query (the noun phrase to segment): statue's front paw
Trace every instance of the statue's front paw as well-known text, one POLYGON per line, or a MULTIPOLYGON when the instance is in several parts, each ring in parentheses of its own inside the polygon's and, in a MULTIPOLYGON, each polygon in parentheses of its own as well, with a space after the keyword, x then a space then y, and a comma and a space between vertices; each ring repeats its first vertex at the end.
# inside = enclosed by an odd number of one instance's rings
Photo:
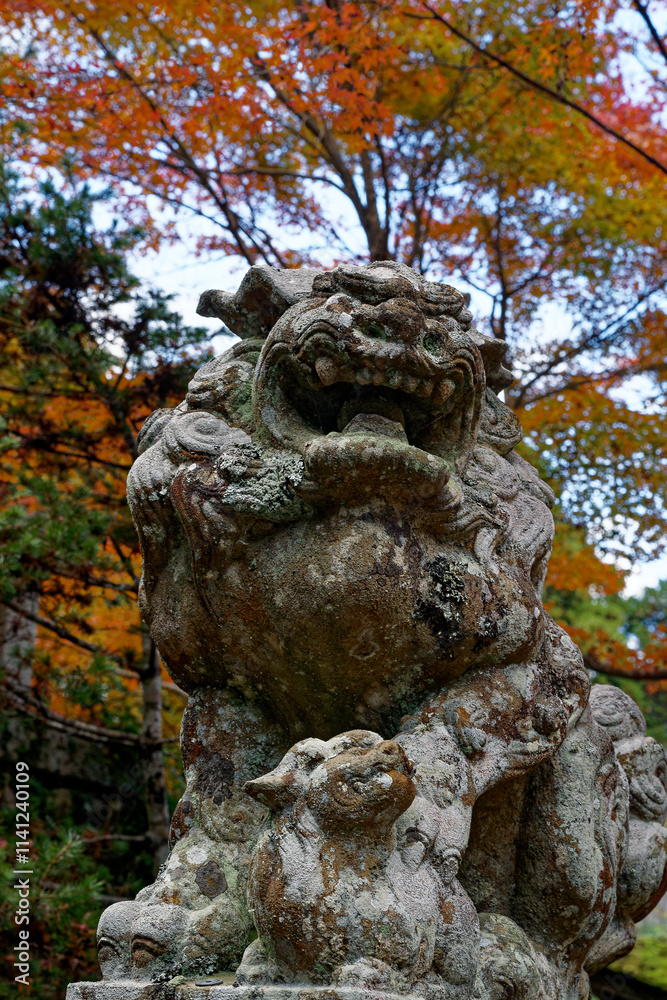
POLYGON ((362 958, 351 964, 341 966, 336 975, 336 983, 340 986, 356 987, 374 990, 386 989, 392 987, 394 975, 391 968, 383 961, 371 958, 362 958))
POLYGON ((112 980, 130 978, 132 961, 131 952, 131 939, 132 923, 142 905, 133 900, 117 902, 102 912, 97 931, 98 959, 104 980, 112 980))
POLYGON ((636 923, 650 913, 667 889, 667 829, 657 822, 650 823, 630 817, 627 855, 619 872, 617 909, 636 923))
POLYGON ((556 995, 546 991, 534 948, 525 932, 509 918, 499 914, 480 914, 480 926, 482 931, 479 974, 476 985, 485 1000, 504 1000, 510 996, 515 1000, 546 1000, 546 995, 556 995))
POLYGON ((104 980, 121 980, 158 981, 173 975, 182 959, 189 924, 188 913, 180 906, 165 904, 148 905, 136 900, 116 903, 104 911, 98 926, 98 959, 104 980))

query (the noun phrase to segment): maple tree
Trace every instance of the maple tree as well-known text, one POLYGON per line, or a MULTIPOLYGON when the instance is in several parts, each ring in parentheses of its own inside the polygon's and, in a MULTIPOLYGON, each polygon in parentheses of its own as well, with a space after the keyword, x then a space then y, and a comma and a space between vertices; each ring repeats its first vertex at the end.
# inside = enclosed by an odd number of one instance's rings
MULTIPOLYGON (((506 396, 527 429, 524 447, 559 494, 557 545, 550 573, 554 607, 559 589, 589 597, 619 592, 623 577, 599 561, 600 552, 637 558, 660 551, 667 514, 667 474, 662 431, 665 412, 666 209, 667 136, 664 115, 667 56, 648 5, 638 0, 517 0, 471 5, 458 0, 313 0, 230 2, 218 9, 205 0, 171 0, 155 5, 108 2, 7 0, 1 16, 7 39, 0 54, 4 105, 0 125, 6 156, 24 158, 36 175, 68 158, 78 177, 111 183, 118 212, 142 226, 147 246, 173 237, 188 212, 205 228, 197 249, 275 266, 393 258, 472 290, 478 315, 487 301, 486 328, 508 342, 518 382, 506 396), (639 378, 641 399, 636 405, 618 392, 639 378), (170 207, 176 218, 150 210, 154 204, 170 207)), ((621 651, 599 634, 587 637, 587 655, 621 668, 646 669, 625 645, 621 651)))
POLYGON ((163 754, 165 738, 175 751, 183 696, 163 673, 155 645, 139 620, 136 599, 140 570, 140 552, 125 499, 125 478, 136 453, 136 436, 143 420, 154 408, 177 401, 206 351, 207 331, 185 327, 162 292, 141 292, 124 259, 141 234, 134 229, 113 225, 104 232, 93 227, 93 207, 105 197, 63 177, 59 187, 47 181, 35 196, 9 169, 0 173, 0 397, 2 420, 0 491, 0 605, 39 627, 36 648, 27 650, 32 677, 6 669, 3 689, 11 705, 52 727, 87 740, 134 748, 141 763, 147 819, 146 843, 160 861, 166 854, 168 819, 163 754), (163 733, 163 699, 166 707, 167 732, 163 733))

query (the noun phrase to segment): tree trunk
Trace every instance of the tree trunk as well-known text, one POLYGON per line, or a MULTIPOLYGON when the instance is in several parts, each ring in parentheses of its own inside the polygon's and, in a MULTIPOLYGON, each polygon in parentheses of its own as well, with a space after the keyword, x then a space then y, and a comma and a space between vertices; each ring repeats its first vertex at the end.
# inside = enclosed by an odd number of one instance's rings
MULTIPOLYGON (((24 617, 11 608, 0 604, 0 665, 6 677, 11 680, 20 688, 29 689, 32 681, 32 659, 37 633, 37 624, 29 618, 24 617)), ((28 593, 16 599, 15 604, 33 616, 37 615, 40 596, 36 593, 28 593)))
POLYGON ((140 675, 143 699, 143 718, 141 734, 142 757, 148 828, 147 832, 148 840, 153 848, 156 869, 165 861, 168 853, 169 821, 163 758, 162 737, 162 684, 160 662, 156 646, 145 628, 142 636, 145 666, 140 675))

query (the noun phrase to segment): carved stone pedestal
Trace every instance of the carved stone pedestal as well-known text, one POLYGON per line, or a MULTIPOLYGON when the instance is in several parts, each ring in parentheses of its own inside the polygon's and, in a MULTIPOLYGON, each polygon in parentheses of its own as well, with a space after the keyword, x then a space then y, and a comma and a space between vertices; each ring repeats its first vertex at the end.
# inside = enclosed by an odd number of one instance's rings
POLYGON ((337 986, 275 985, 262 987, 254 986, 244 986, 236 987, 216 981, 218 977, 210 977, 211 985, 198 985, 197 981, 181 982, 179 977, 160 986, 128 981, 71 984, 67 991, 66 1000, 424 1000, 424 996, 419 994, 395 994, 390 992, 337 986))

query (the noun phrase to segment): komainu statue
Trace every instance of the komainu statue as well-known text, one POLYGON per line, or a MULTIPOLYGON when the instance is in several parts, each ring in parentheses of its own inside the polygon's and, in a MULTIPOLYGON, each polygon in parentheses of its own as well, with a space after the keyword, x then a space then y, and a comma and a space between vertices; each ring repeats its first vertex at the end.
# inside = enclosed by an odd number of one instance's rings
POLYGON ((477 333, 461 293, 398 264, 385 262, 326 271, 250 268, 235 295, 205 292, 199 312, 221 318, 240 340, 198 371, 182 404, 148 418, 127 489, 144 556, 140 607, 170 674, 190 695, 180 738, 187 788, 173 815, 171 853, 154 884, 103 912, 98 931, 103 983, 71 985, 68 1000, 188 1000, 195 997, 282 1000, 306 989, 308 998, 420 997, 424 1000, 586 1000, 590 974, 632 948, 635 923, 653 907, 666 887, 667 762, 634 703, 614 687, 591 686, 579 650, 543 609, 541 592, 553 538, 552 492, 515 450, 522 429, 498 393, 512 382, 503 343, 477 333))

